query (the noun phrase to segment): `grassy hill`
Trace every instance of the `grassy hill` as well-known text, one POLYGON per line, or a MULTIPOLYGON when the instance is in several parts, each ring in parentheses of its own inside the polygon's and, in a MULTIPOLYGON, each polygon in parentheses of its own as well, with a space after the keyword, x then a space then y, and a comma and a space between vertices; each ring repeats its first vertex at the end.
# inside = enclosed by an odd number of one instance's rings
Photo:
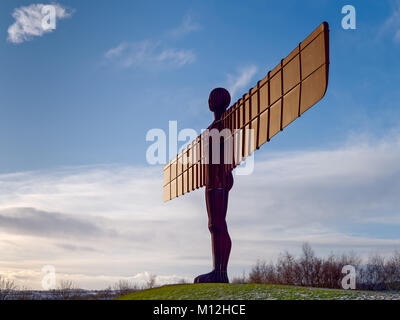
POLYGON ((364 291, 353 291, 299 287, 274 285, 250 284, 187 284, 183 285, 171 285, 135 292, 118 298, 118 300, 400 300, 400 293, 364 291))

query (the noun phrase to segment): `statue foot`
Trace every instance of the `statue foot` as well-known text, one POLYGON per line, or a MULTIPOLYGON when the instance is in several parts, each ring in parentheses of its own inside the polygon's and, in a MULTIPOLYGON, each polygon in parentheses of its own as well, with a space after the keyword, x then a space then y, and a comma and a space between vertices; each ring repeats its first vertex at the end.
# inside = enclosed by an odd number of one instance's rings
POLYGON ((195 278, 194 283, 229 283, 229 281, 228 276, 226 271, 215 271, 215 270, 211 272, 206 274, 201 275, 195 278))

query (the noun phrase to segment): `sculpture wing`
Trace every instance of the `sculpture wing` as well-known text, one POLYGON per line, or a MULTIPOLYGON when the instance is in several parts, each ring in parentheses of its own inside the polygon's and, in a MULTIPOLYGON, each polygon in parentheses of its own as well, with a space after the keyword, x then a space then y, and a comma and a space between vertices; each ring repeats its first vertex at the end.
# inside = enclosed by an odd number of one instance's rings
MULTIPOLYGON (((232 153, 232 162, 229 166, 233 169, 243 161, 251 154, 323 98, 327 90, 329 69, 329 26, 325 21, 301 43, 254 87, 226 111, 222 117, 223 127, 231 130, 232 134, 224 143, 232 153)), ((205 185, 205 172, 204 168, 206 157, 207 140, 202 134, 184 150, 180 154, 164 167, 164 201, 168 201, 205 185)))

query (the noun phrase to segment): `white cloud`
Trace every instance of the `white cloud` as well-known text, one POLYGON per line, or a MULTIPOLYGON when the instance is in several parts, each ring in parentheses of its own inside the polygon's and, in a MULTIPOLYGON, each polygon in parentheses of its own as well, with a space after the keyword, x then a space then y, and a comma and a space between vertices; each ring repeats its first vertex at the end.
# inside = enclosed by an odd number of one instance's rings
POLYGON ((158 61, 167 63, 175 65, 180 67, 191 63, 195 61, 195 55, 190 51, 184 50, 170 49, 166 49, 161 52, 157 58, 158 61))
MULTIPOLYGON (((68 273, 58 272, 56 267, 56 277, 57 285, 59 285, 62 280, 67 280, 71 281, 79 287, 82 288, 87 288, 100 290, 109 287, 113 287, 121 280, 125 280, 135 284, 141 287, 146 285, 152 274, 148 272, 142 272, 129 276, 122 276, 95 275, 90 275, 79 273, 68 273)), ((44 274, 39 270, 15 270, 2 273, 4 274, 1 275, 8 279, 12 279, 17 282, 20 287, 32 288, 32 284, 36 282, 39 283, 44 274), (35 278, 35 282, 31 280, 35 278)), ((156 275, 156 283, 160 285, 176 283, 183 279, 187 281, 191 281, 191 279, 172 274, 170 275, 156 275)), ((39 286, 38 287, 34 287, 34 289, 41 289, 39 286)))
POLYGON ((109 50, 105 53, 105 58, 109 61, 115 63, 121 67, 126 68, 137 68, 139 67, 149 69, 164 67, 182 67, 195 61, 196 57, 192 50, 180 49, 164 47, 160 41, 155 41, 145 40, 143 41, 130 43, 124 42, 116 47, 109 50))
MULTIPOLYGON (((31 4, 33 5, 19 7, 14 10, 12 15, 15 21, 8 29, 8 41, 17 44, 27 41, 32 40, 33 37, 42 36, 46 33, 52 32, 52 29, 44 29, 42 26, 42 20, 46 16, 42 14, 42 10, 45 4, 31 4)), ((59 4, 55 3, 51 5, 54 6, 56 14, 56 19, 64 19, 72 16, 72 11, 66 8, 59 4)))
POLYGON ((391 15, 385 22, 383 25, 381 32, 389 33, 394 34, 393 39, 396 42, 400 43, 400 0, 397 0, 393 2, 393 6, 392 10, 391 15))
POLYGON ((128 43, 123 42, 116 47, 111 49, 106 52, 105 57, 111 59, 116 57, 120 57, 124 51, 128 46, 128 43))
POLYGON ((228 84, 228 89, 233 99, 237 93, 239 89, 246 89, 248 90, 250 88, 246 88, 249 86, 250 82, 257 71, 257 70, 256 66, 252 65, 251 65, 244 68, 239 69, 237 74, 236 75, 228 74, 227 78, 228 84))
MULTIPOLYGON (((108 50, 104 55, 105 59, 109 62, 113 63, 123 68, 141 68, 158 70, 161 68, 179 68, 193 63, 196 59, 196 55, 193 50, 170 47, 165 43, 168 43, 167 39, 154 41, 148 39, 146 40, 131 42, 122 42, 117 46, 108 50)), ((200 29, 200 25, 194 22, 191 15, 186 15, 183 20, 180 26, 167 32, 168 35, 173 38, 180 38, 200 29)))
MULTIPOLYGON (((162 168, 150 168, 111 166, 96 166, 0 175, 0 221, 8 223, 0 231, 1 271, 25 285, 40 287, 42 265, 53 264, 61 278, 72 279, 84 287, 101 288, 122 278, 145 280, 148 274, 162 275, 158 281, 172 282, 181 277, 190 278, 208 270, 211 265, 210 239, 203 190, 196 191, 166 204, 162 204, 162 168)), ((352 250, 362 255, 375 252, 387 254, 400 247, 400 236, 387 234, 386 229, 400 228, 399 212, 400 204, 400 133, 394 133, 381 140, 358 138, 339 148, 330 150, 299 151, 287 153, 256 154, 256 166, 254 175, 235 177, 235 184, 230 196, 228 224, 233 243, 230 264, 230 275, 239 275, 259 258, 271 259, 284 250, 299 253, 302 242, 307 241, 315 248, 318 254, 328 254, 332 251, 339 253, 352 250)))
POLYGON ((181 25, 176 28, 172 29, 169 33, 172 37, 177 38, 179 38, 187 35, 195 31, 201 30, 201 26, 193 20, 192 16, 188 14, 184 17, 182 22, 181 25))
POLYGON ((400 44, 400 29, 398 30, 397 31, 395 35, 395 38, 394 38, 396 42, 399 42, 400 44))

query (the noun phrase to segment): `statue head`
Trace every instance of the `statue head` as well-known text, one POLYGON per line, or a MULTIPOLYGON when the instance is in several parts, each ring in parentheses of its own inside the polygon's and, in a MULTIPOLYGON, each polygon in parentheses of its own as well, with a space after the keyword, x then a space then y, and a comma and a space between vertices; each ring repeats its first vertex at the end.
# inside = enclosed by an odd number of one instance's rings
POLYGON ((209 99, 208 101, 210 110, 215 113, 215 119, 218 120, 220 119, 222 115, 228 107, 231 101, 231 98, 229 93, 226 89, 222 88, 215 88, 210 94, 209 99))

